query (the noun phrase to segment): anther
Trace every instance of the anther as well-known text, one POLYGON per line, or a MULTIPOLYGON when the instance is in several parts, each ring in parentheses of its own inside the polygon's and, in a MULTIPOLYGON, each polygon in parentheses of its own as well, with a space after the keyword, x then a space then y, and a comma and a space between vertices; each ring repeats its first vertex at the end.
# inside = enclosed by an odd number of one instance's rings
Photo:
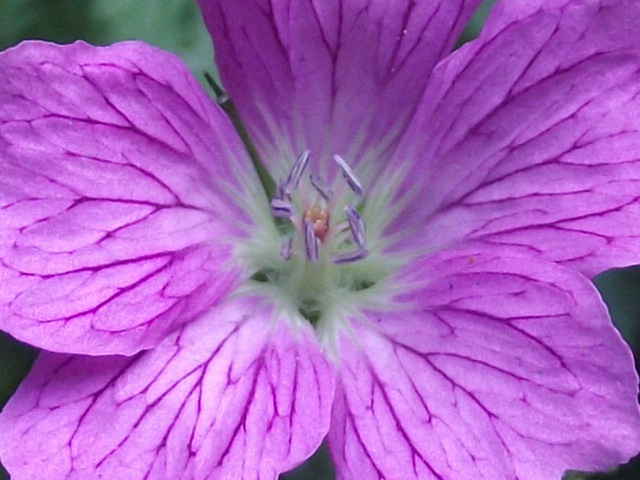
POLYGON ((273 198, 270 203, 272 213, 275 217, 282 218, 288 218, 292 216, 294 212, 294 208, 292 204, 288 201, 277 198, 273 198))
POLYGON ((281 246, 280 253, 281 258, 286 261, 287 261, 291 258, 292 254, 293 237, 288 237, 288 238, 284 240, 281 246))
POLYGON ((368 256, 368 252, 365 248, 361 248, 356 251, 334 255, 332 258, 332 262, 336 264, 342 264, 355 262, 363 259, 368 256))
POLYGON ((333 158, 338 165, 341 169, 344 177, 350 187, 356 194, 360 196, 364 193, 364 189, 362 185, 351 168, 343 158, 339 155, 334 155, 333 158))
POLYGON ((314 174, 310 174, 310 180, 312 185, 320 194, 326 201, 330 201, 333 195, 333 192, 320 177, 314 174))
POLYGON ((365 249, 365 237, 366 231, 364 222, 358 212, 353 206, 347 205, 345 208, 345 213, 346 213, 350 229, 351 229, 352 237, 355 242, 361 249, 365 249))
POLYGON ((318 258, 319 243, 314 231, 313 223, 308 219, 304 223, 304 230, 305 244, 307 257, 309 261, 313 263, 317 262, 318 258))
POLYGON ((296 189, 309 161, 309 157, 310 153, 309 150, 304 150, 298 157, 291 170, 283 187, 283 195, 291 195, 296 189))

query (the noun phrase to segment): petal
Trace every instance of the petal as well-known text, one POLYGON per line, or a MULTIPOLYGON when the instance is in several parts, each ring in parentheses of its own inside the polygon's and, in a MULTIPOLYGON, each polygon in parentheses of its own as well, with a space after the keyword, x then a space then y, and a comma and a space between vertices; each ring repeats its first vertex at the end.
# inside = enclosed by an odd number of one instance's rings
MULTIPOLYGON (((257 0, 199 0, 205 21, 213 37, 217 62, 222 79, 248 128, 263 160, 277 177, 284 177, 298 154, 308 148, 316 160, 332 165, 331 156, 340 153, 354 165, 364 156, 383 158, 385 150, 394 145, 399 133, 403 131, 435 63, 450 51, 459 33, 481 0, 333 0, 329 1, 257 0)), ((326 164, 314 162, 314 168, 326 168, 326 164)))
POLYGON ((434 247, 465 239, 539 253, 552 260, 569 264, 590 276, 612 267, 640 262, 640 228, 638 224, 640 188, 640 76, 638 72, 640 32, 640 1, 570 1, 500 2, 481 38, 437 66, 418 113, 398 152, 399 158, 415 158, 417 163, 407 166, 407 178, 400 190, 406 192, 404 209, 390 231, 397 231, 417 225, 415 241, 434 247))
POLYGON ((604 470, 629 459, 640 450, 640 413, 637 400, 638 388, 631 353, 611 324, 605 308, 594 287, 579 272, 528 257, 506 257, 501 253, 448 252, 421 260, 408 270, 406 281, 415 282, 396 298, 396 310, 369 313, 364 321, 352 320, 353 335, 342 335, 340 353, 342 362, 330 436, 330 445, 341 479, 535 480, 560 478, 565 469, 604 470))
POLYGON ((242 195, 252 199, 258 186, 250 161, 228 119, 206 96, 178 58, 135 41, 99 49, 80 42, 66 47, 31 41, 0 54, 0 133, 0 328, 26 342, 49 350, 90 354, 133 353, 158 343, 170 330, 203 312, 232 287, 239 273, 230 262, 233 251, 232 242, 247 234, 250 223, 242 195))
POLYGON ((320 350, 310 326, 298 325, 295 331, 285 322, 274 322, 271 308, 257 306, 255 301, 245 299, 226 303, 199 320, 172 334, 154 350, 131 357, 89 357, 42 353, 34 368, 0 416, 0 456, 11 475, 18 480, 40 480, 43 470, 48 472, 47 480, 84 480, 91 478, 144 480, 169 480, 276 479, 278 474, 300 463, 318 447, 328 429, 334 382, 333 371, 320 350))

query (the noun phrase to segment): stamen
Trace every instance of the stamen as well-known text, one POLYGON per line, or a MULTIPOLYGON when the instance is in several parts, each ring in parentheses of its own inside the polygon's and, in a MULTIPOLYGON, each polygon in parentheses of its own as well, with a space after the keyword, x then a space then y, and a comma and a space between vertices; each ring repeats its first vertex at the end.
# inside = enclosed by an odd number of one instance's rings
POLYGON ((319 244, 318 239, 315 234, 312 222, 308 218, 304 224, 304 229, 306 252, 307 256, 310 262, 314 263, 318 261, 318 256, 319 244))
POLYGON ((361 249, 365 249, 365 237, 366 231, 364 222, 359 214, 355 208, 349 205, 345 206, 345 210, 349 224, 352 234, 352 238, 361 249))
POLYGON ((287 261, 291 258, 292 254, 293 237, 289 237, 283 241, 280 252, 280 255, 283 260, 287 261))
POLYGON ((334 160, 341 169, 344 177, 350 187, 357 195, 362 196, 364 189, 361 183, 358 179, 353 171, 347 163, 342 157, 338 155, 333 155, 334 160))
POLYGON ((282 218, 288 218, 292 216, 294 212, 294 208, 292 204, 288 201, 277 198, 273 198, 270 204, 272 213, 275 217, 282 218))
POLYGON ((274 198, 290 201, 291 197, 290 196, 285 194, 284 190, 283 185, 280 181, 276 184, 276 188, 274 198))
POLYGON ((333 263, 338 264, 350 263, 358 261, 363 259, 368 256, 368 252, 365 248, 361 248, 356 251, 334 255, 332 258, 333 263))
POLYGON ((310 174, 310 180, 312 185, 320 194, 327 202, 333 197, 333 192, 320 177, 314 174, 310 174))
POLYGON ((287 195, 291 195, 296 189, 299 183, 301 177, 308 164, 310 154, 309 150, 305 150, 300 154, 291 170, 283 187, 283 193, 287 195))

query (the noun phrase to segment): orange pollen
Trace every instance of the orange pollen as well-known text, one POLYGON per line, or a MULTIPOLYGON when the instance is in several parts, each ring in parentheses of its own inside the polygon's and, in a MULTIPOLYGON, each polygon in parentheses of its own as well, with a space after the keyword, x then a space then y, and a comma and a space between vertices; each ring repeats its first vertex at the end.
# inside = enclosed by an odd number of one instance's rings
POLYGON ((312 224, 315 236, 322 241, 325 237, 328 231, 329 227, 329 211, 322 209, 319 205, 314 205, 307 209, 304 214, 304 220, 310 220, 312 224))

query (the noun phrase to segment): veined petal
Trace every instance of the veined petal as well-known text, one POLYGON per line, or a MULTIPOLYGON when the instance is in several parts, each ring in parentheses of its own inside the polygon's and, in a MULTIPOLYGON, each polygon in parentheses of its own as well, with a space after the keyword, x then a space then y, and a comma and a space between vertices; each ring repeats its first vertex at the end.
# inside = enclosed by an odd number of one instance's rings
POLYGON ((135 41, 98 49, 83 43, 65 46, 30 41, 0 54, 0 241, 0 328, 35 346, 55 351, 92 354, 133 353, 156 344, 171 330, 209 308, 235 284, 239 272, 231 263, 234 241, 246 235, 251 222, 244 199, 257 198, 260 187, 244 149, 230 122, 205 94, 177 57, 135 41))
POLYGON ((152 351, 141 353, 134 357, 90 357, 43 353, 26 379, 0 415, 0 458, 15 480, 39 480, 46 469, 48 480, 124 479, 139 480, 224 480, 228 479, 275 480, 280 472, 294 467, 314 452, 327 432, 334 386, 333 370, 322 354, 309 325, 300 325, 295 332, 287 322, 276 322, 271 309, 248 299, 228 301, 200 319, 173 333, 152 351), (105 418, 109 418, 109 428, 105 430, 105 418))
POLYGON ((333 154, 342 154, 353 165, 370 157, 381 159, 403 130, 423 90, 430 71, 438 60, 448 54, 459 34, 481 0, 301 0, 199 0, 205 20, 214 40, 216 60, 222 78, 265 162, 276 176, 284 177, 295 157, 306 148, 323 163, 315 162, 311 168, 336 169, 331 159, 333 154))
POLYGON ((506 257, 499 252, 481 254, 471 251, 446 253, 420 260, 406 272, 407 292, 397 297, 399 311, 369 312, 364 320, 352 320, 352 335, 343 334, 340 350, 341 366, 329 442, 341 480, 361 479, 520 480, 560 479, 566 469, 605 470, 627 460, 640 451, 640 413, 637 400, 638 384, 631 353, 611 324, 606 310, 593 285, 578 272, 533 258, 506 257))
POLYGON ((480 38, 438 65, 412 125, 399 150, 399 158, 417 160, 407 168, 407 179, 401 188, 406 202, 391 231, 415 226, 420 243, 436 248, 465 239, 538 253, 551 260, 568 264, 591 276, 607 268, 640 262, 640 207, 640 94, 640 1, 563 1, 500 2, 480 38))

